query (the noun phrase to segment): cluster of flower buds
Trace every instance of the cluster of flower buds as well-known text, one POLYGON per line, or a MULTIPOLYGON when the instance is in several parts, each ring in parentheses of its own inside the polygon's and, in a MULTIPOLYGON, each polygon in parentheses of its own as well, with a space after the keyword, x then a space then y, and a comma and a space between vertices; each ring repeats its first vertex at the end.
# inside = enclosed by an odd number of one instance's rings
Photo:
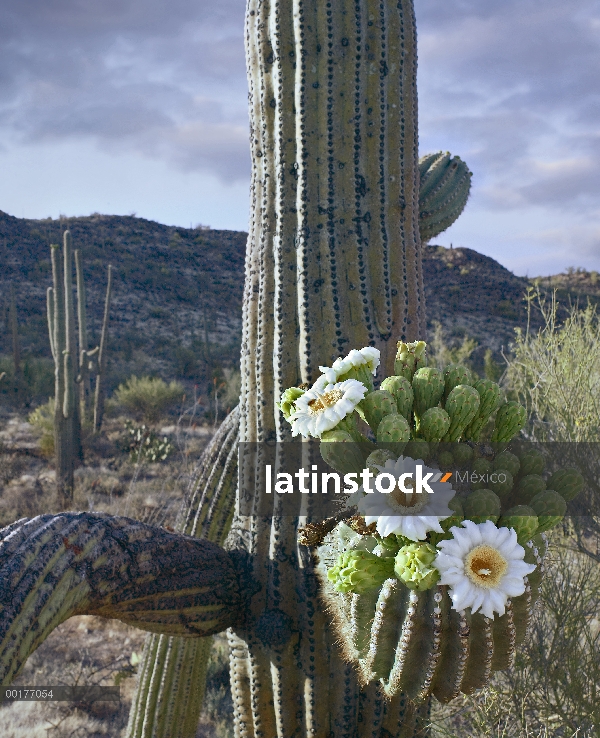
MULTIPOLYGON (((349 594, 380 588, 387 577, 396 578, 410 589, 423 591, 447 580, 442 553, 454 539, 472 536, 472 547, 454 562, 461 571, 463 591, 467 552, 495 538, 495 531, 506 529, 515 545, 493 559, 505 574, 498 579, 487 573, 469 580, 471 607, 502 615, 509 594, 525 587, 523 573, 519 582, 502 587, 511 559, 524 561, 524 544, 556 525, 566 513, 566 503, 580 491, 584 481, 576 469, 563 469, 544 479, 544 456, 534 448, 514 453, 506 447, 525 425, 526 409, 514 401, 506 401, 498 383, 479 378, 466 366, 451 363, 442 370, 427 365, 425 341, 411 343, 399 342, 393 375, 383 379, 378 390, 372 384, 379 365, 379 352, 372 347, 354 350, 328 367, 320 367, 321 375, 310 389, 290 388, 283 393, 279 406, 294 435, 319 438, 322 458, 338 472, 359 474, 366 468, 375 479, 380 474, 398 483, 387 495, 370 495, 364 484, 348 503, 357 504, 365 526, 376 525, 373 535, 360 536, 361 550, 338 544, 338 557, 327 573, 328 580, 338 593, 349 594), (428 495, 404 486, 405 480, 432 477, 427 486, 428 495), (438 472, 448 472, 449 482, 438 472)), ((458 597, 462 608, 466 598, 458 597)))

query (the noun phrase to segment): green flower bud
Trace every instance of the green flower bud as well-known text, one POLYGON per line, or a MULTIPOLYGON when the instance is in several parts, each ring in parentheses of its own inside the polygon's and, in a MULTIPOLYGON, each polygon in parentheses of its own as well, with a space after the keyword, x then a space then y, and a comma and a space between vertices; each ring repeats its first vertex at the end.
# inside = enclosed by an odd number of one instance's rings
POLYGON ((439 580, 440 574, 432 565, 437 555, 436 549, 428 543, 412 543, 401 548, 395 558, 394 570, 397 577, 410 589, 424 591, 433 587, 439 580))
POLYGON ((399 414, 392 414, 383 418, 378 427, 376 436, 378 444, 386 444, 389 450, 397 456, 402 454, 406 445, 410 438, 410 428, 405 418, 399 414))
POLYGON ((280 409, 286 420, 288 420, 289 416, 295 412, 294 402, 305 393, 305 390, 296 387, 292 387, 285 390, 281 396, 280 401, 276 403, 278 408, 280 409))
POLYGON ((534 497, 529 504, 536 514, 538 519, 538 524, 537 533, 548 530, 556 526, 563 518, 566 512, 567 504, 563 497, 559 493, 552 490, 545 490, 534 497))
POLYGON ((502 499, 506 499, 513 488, 513 476, 507 469, 496 469, 490 474, 489 481, 489 486, 498 497, 502 499))
POLYGON ((402 415, 408 420, 413 407, 414 393, 410 382, 405 377, 399 376, 390 376, 383 381, 380 388, 390 393, 395 398, 397 406, 397 412, 402 415))
MULTIPOLYGON (((471 471, 478 477, 482 476, 486 477, 492 472, 492 465, 490 461, 483 457, 477 457, 471 465, 471 471)), ((471 483, 472 489, 481 489, 486 488, 488 483, 487 479, 480 481, 477 479, 471 483)))
POLYGON ((411 343, 407 343, 399 341, 397 345, 397 354, 395 359, 394 370, 394 375, 402 376, 411 381, 416 370, 425 366, 425 357, 426 343, 422 341, 418 341, 411 343))
POLYGON ((467 367, 457 364, 449 364, 444 371, 444 379, 445 383, 444 396, 446 399, 454 387, 460 385, 472 385, 472 373, 467 367))
POLYGON ((493 461, 492 465, 494 470, 502 469, 509 471, 513 478, 519 473, 520 467, 520 462, 518 457, 514 454, 508 451, 504 451, 498 454, 497 454, 493 461))
POLYGON ((450 418, 447 412, 441 408, 437 407, 432 407, 425 411, 420 419, 419 432, 427 442, 439 442, 444 436, 450 426, 450 418))
POLYGON ((449 415, 451 420, 450 426, 444 440, 451 441, 458 441, 466 427, 468 426, 476 415, 480 404, 480 397, 475 388, 467 385, 456 385, 449 394, 443 407, 449 415))
POLYGON ((461 467, 469 464, 473 457, 473 449, 467 443, 454 443, 451 452, 453 456, 455 463, 461 467))
POLYGON ((442 374, 438 369, 431 367, 424 367, 417 370, 414 375, 412 381, 412 386, 414 393, 414 411, 417 418, 421 418, 425 411, 438 405, 442 397, 444 390, 444 379, 442 374))
POLYGON ((447 451, 441 451, 437 457, 437 461, 439 466, 442 471, 446 471, 450 469, 454 464, 454 458, 451 452, 447 451))
POLYGON ((496 523, 500 515, 501 507, 501 502, 499 497, 491 489, 477 489, 469 494, 467 498, 464 500, 463 507, 465 518, 479 524, 489 520, 496 523))
POLYGON ((568 502, 575 498, 579 493, 583 487, 584 483, 584 479, 578 470, 572 467, 567 467, 556 472, 548 479, 548 488, 556 491, 568 502))
POLYGON ((529 475, 541 475, 545 466, 545 460, 543 455, 535 449, 528 449, 527 451, 520 455, 520 475, 523 477, 529 475))
POLYGON ((492 413, 498 408, 502 401, 502 393, 498 384, 486 379, 476 381, 473 386, 480 396, 480 404, 476 415, 469 425, 465 430, 465 437, 473 441, 478 442, 482 430, 487 423, 492 413))
POLYGON ((510 401, 500 407, 496 416, 494 430, 491 439, 492 443, 507 443, 518 434, 525 424, 526 418, 526 409, 517 402, 510 401))
POLYGON ((386 579, 393 577, 394 571, 394 558, 382 558, 365 550, 350 550, 342 553, 338 558, 335 565, 328 570, 327 576, 337 591, 345 593, 353 593, 362 594, 370 590, 380 587, 386 579))
POLYGON ((542 477, 536 474, 531 474, 521 478, 515 490, 515 501, 519 504, 528 505, 532 499, 546 488, 546 482, 542 477))
POLYGON ((497 524, 498 527, 505 527, 514 529, 517 534, 517 539, 519 544, 523 545, 528 541, 536 534, 538 526, 538 520, 533 509, 531 507, 523 505, 517 505, 509 510, 501 516, 497 524))
POLYGON ((395 399, 392 394, 384 390, 376 390, 366 395, 356 408, 376 435, 377 429, 382 419, 386 416, 393 414, 397 414, 397 404, 395 399))
POLYGON ((386 461, 391 460, 395 461, 397 457, 389 449, 376 449, 368 455, 365 463, 367 468, 376 476, 380 473, 380 470, 375 467, 379 466, 385 466, 386 461))
POLYGON ((360 474, 364 467, 364 455, 358 445, 347 431, 334 429, 323 433, 321 437, 320 450, 321 455, 324 461, 337 471, 344 474, 351 472, 360 474))

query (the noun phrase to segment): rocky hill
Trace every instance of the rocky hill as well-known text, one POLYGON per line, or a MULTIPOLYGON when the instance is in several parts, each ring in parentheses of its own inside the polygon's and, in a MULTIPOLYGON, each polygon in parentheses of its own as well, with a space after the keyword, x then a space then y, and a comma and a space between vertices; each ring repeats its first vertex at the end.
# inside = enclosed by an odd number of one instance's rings
MULTIPOLYGON (((21 343, 24 355, 50 358, 46 321, 45 292, 52 282, 49 244, 61 242, 61 233, 68 227, 72 232, 74 248, 81 249, 87 289, 88 315, 92 345, 98 342, 108 263, 116 269, 110 328, 110 386, 114 386, 131 374, 158 373, 167 379, 176 378, 203 385, 219 367, 234 366, 238 359, 246 234, 241 232, 172 227, 135 217, 95 215, 59 221, 19 219, 0 212, 0 303, 4 318, 0 323, 0 355, 9 355, 11 346, 7 310, 10 282, 15 286, 21 343)), ((514 275, 494 260, 469 249, 425 246, 424 263, 428 320, 442 323, 446 340, 455 344, 468 335, 479 343, 473 359, 479 364, 487 347, 497 356, 511 342, 515 327, 526 325, 525 293, 531 282, 514 275)), ((545 280, 544 287, 559 287, 563 298, 574 295, 598 298, 600 291, 597 274, 580 271, 545 280)))

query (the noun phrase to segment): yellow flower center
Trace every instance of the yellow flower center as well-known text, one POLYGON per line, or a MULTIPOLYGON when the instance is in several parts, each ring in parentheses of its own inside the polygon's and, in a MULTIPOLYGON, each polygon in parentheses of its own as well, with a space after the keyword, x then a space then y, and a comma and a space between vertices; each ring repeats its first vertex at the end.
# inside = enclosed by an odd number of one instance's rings
MULTIPOLYGON (((421 507, 424 507, 428 501, 426 493, 418 494, 414 492, 410 494, 405 494, 396 486, 394 490, 390 493, 390 497, 395 504, 391 507, 408 508, 415 511, 421 507)), ((407 488, 414 488, 414 481, 410 478, 404 479, 404 486, 407 488)))
POLYGON ((487 545, 480 545, 471 550, 465 560, 465 571, 470 580, 477 585, 486 588, 494 588, 498 586, 508 568, 508 564, 505 558, 499 553, 497 549, 487 545))
POLYGON ((320 395, 315 399, 309 402, 308 405, 312 414, 317 414, 334 405, 338 401, 344 397, 343 392, 338 389, 336 390, 332 390, 320 395))

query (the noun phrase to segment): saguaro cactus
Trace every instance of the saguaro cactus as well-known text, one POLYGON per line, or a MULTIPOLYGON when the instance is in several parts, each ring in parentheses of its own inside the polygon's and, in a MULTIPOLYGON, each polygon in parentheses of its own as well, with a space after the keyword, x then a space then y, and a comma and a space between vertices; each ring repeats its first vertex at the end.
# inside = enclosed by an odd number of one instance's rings
POLYGON ((57 490, 64 501, 73 499, 73 477, 75 461, 81 454, 80 424, 75 382, 77 367, 72 282, 72 264, 71 233, 65 230, 63 238, 63 255, 64 259, 62 273, 60 267, 60 246, 51 245, 51 253, 53 284, 47 291, 47 313, 51 349, 55 365, 55 407, 54 430, 57 490))
MULTIPOLYGON (((424 335, 425 323, 419 230, 415 19, 412 0, 249 1, 246 16, 246 41, 250 98, 252 162, 252 217, 247 249, 241 368, 240 441, 257 443, 290 440, 290 430, 274 404, 285 388, 314 379, 319 367, 355 346, 376 345, 390 374, 398 339, 411 340, 424 335)), ((149 640, 128 735, 185 738, 193 737, 207 648, 185 649, 178 636, 204 622, 211 606, 218 613, 204 634, 229 625, 235 732, 239 738, 410 736, 422 733, 429 712, 427 699, 417 707, 400 692, 386 701, 377 682, 361 688, 353 665, 344 663, 322 602, 312 551, 298 544, 298 531, 311 516, 284 517, 277 507, 234 518, 226 549, 160 530, 150 551, 148 527, 97 516, 56 518, 20 523, 2 532, 0 552, 8 576, 0 584, 0 613, 10 612, 7 629, 0 633, 0 664, 7 682, 27 655, 56 623, 74 613, 91 612, 118 617, 163 634, 149 640), (221 571, 224 585, 213 591, 207 579, 190 580, 181 572, 182 559, 173 543, 177 539, 196 564, 221 571), (115 594, 96 595, 112 560, 119 573, 115 594), (13 629, 43 621, 45 628, 13 645, 13 629), (87 561, 103 563, 90 593, 81 571, 87 561), (52 560, 64 579, 47 581, 44 561, 52 560), (109 544, 121 539, 132 564, 124 568, 123 554, 109 544), (174 627, 173 613, 179 614, 185 626, 174 627)), ((218 475, 228 478, 236 463, 230 455, 218 475)))
POLYGON ((96 382, 94 398, 94 431, 98 433, 101 427, 104 413, 105 388, 104 383, 106 370, 108 333, 110 309, 112 294, 112 282, 113 270, 112 265, 109 265, 103 320, 100 343, 98 348, 96 366, 96 382))

